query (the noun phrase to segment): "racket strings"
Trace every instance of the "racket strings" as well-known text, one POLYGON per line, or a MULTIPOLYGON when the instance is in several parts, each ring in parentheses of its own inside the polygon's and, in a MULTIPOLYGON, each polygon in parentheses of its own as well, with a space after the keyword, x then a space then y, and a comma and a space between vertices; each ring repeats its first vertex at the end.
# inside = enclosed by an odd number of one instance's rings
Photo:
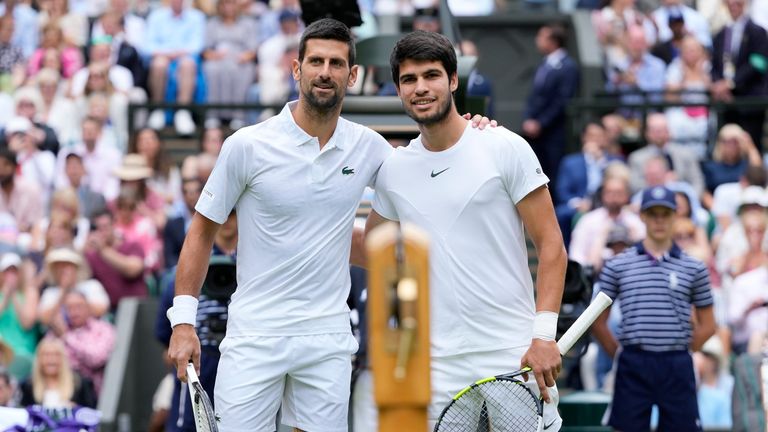
POLYGON ((538 431, 540 409, 538 400, 527 387, 520 383, 512 380, 494 380, 473 387, 450 405, 443 414, 435 432, 489 432, 538 431))
POLYGON ((211 402, 207 395, 199 384, 195 382, 192 401, 193 410, 196 422, 197 432, 216 432, 218 429, 214 412, 213 411, 211 402))

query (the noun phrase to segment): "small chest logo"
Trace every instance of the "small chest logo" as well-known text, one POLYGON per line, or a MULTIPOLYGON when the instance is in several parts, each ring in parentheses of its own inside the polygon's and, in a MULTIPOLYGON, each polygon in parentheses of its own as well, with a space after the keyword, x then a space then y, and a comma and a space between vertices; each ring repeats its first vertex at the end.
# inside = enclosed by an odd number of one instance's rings
POLYGON ((341 173, 344 175, 351 175, 355 174, 355 172, 353 168, 348 168, 350 167, 346 166, 342 168, 341 173))
POLYGON ((542 172, 541 168, 536 168, 535 170, 536 174, 542 174, 542 172))
POLYGON ((451 168, 449 167, 450 168, 446 168, 440 171, 436 172, 433 170, 431 173, 431 177, 434 178, 441 174, 451 168))

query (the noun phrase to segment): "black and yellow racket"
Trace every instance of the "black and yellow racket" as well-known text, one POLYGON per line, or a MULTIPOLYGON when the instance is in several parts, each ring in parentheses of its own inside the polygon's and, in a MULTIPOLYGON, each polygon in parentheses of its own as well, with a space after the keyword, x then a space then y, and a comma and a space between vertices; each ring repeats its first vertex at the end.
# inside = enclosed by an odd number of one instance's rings
POLYGON ((217 419, 210 399, 201 384, 198 376, 192 363, 188 363, 186 371, 187 373, 187 381, 194 419, 197 432, 218 432, 217 419))
MULTIPOLYGON (((435 426, 434 432, 503 432, 507 431, 524 432, 544 431, 543 414, 543 402, 517 377, 532 371, 528 366, 517 371, 482 379, 470 385, 455 395, 450 403, 441 413, 435 426)), ((612 302, 608 296, 601 292, 563 335, 557 343, 561 355, 565 355, 577 341, 589 328, 595 320, 612 302)))

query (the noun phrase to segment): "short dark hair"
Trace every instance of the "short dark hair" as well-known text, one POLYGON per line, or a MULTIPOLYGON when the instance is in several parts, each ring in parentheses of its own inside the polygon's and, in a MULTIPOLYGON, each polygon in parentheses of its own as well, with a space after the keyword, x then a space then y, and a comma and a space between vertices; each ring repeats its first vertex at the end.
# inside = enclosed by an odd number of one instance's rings
POLYGON ((12 164, 13 166, 17 166, 18 164, 17 160, 17 156, 15 152, 6 147, 4 148, 0 148, 0 158, 6 160, 12 164))
POLYGON ((321 39, 334 40, 346 43, 348 46, 348 62, 350 66, 355 65, 356 55, 355 44, 353 40, 352 34, 348 27, 340 21, 330 18, 324 18, 314 22, 305 28, 299 44, 299 62, 303 61, 306 50, 306 44, 309 39, 321 39))
POLYGON ((411 59, 421 61, 440 61, 449 77, 451 77, 457 70, 457 59, 455 50, 449 39, 442 34, 417 30, 405 36, 398 41, 395 46, 390 57, 390 63, 392 75, 395 85, 399 88, 399 77, 400 65, 406 60, 411 59))
POLYGON ((589 120, 584 125, 581 130, 581 131, 580 135, 584 135, 588 130, 591 126, 597 127, 604 131, 605 127, 602 123, 595 120, 589 120))
POLYGON ((549 38, 560 48, 565 47, 567 34, 564 26, 558 23, 550 23, 543 27, 549 29, 550 33, 549 38))

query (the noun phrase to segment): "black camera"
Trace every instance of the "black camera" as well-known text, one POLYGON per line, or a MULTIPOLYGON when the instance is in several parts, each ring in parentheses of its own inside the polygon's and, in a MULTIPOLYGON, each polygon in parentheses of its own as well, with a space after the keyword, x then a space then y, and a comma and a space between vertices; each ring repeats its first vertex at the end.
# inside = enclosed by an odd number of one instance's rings
POLYGON ((202 293, 209 298, 221 301, 228 302, 237 287, 235 259, 229 256, 215 255, 210 258, 208 270, 202 288, 202 293))

